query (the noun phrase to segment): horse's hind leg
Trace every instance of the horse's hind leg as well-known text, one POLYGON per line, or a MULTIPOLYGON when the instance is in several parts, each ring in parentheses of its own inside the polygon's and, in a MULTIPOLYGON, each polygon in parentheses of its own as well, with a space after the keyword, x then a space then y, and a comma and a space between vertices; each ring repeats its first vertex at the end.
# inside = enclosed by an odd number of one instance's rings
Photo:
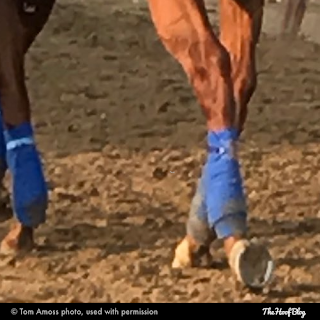
POLYGON ((256 246, 244 239, 247 227, 247 212, 239 162, 237 158, 236 145, 238 140, 239 132, 235 124, 235 105, 230 58, 228 52, 213 33, 207 18, 203 1, 199 0, 149 0, 152 17, 158 33, 167 50, 180 62, 188 76, 207 119, 208 133, 207 137, 209 154, 203 170, 198 193, 199 201, 194 201, 196 208, 189 218, 186 238, 177 247, 172 267, 182 267, 193 264, 193 251, 197 243, 204 244, 215 234, 224 241, 225 249, 229 259, 230 267, 242 283, 250 287, 263 287, 271 277, 270 269, 271 259, 267 250, 256 246))
MULTIPOLYGON (((13 208, 19 223, 15 225, 11 231, 1 243, 1 253, 15 253, 21 249, 30 249, 33 245, 33 229, 45 221, 48 197, 46 184, 39 155, 35 144, 30 112, 29 100, 24 77, 24 55, 36 35, 34 32, 39 31, 39 26, 28 28, 30 22, 24 15, 29 13, 24 12, 23 1, 19 0, 0 0, 0 90, 3 131, 5 154, 1 154, 7 165, 12 177, 13 208)), ((35 13, 43 13, 40 9, 35 13)))

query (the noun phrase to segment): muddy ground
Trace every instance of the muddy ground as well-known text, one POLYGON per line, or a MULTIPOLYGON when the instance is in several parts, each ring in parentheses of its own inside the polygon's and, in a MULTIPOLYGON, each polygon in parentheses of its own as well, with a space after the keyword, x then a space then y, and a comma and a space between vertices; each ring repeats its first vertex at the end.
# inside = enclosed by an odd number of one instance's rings
MULTIPOLYGON (((44 158, 51 198, 48 223, 37 231, 39 249, 29 257, 1 265, 1 301, 50 302, 236 302, 240 301, 263 302, 318 302, 320 298, 320 144, 320 46, 303 40, 278 40, 271 35, 263 34, 259 50, 259 87, 250 106, 250 113, 242 141, 241 156, 250 209, 251 236, 261 238, 268 242, 277 264, 275 278, 269 289, 259 295, 236 292, 219 243, 213 248, 216 252, 213 268, 172 273, 169 267, 175 245, 183 235, 189 204, 204 156, 205 122, 183 72, 158 41, 144 5, 139 6, 128 1, 105 1, 109 5, 101 5, 102 1, 60 0, 47 26, 28 55, 28 78, 38 142, 44 158)), ((0 235, 4 235, 8 228, 7 224, 1 226, 0 235)))

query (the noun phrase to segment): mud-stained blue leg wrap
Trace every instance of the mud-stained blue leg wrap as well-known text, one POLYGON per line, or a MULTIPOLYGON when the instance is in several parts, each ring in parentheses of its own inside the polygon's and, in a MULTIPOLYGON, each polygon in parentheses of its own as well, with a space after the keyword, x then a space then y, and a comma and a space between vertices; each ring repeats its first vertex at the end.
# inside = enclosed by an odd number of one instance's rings
POLYGON ((203 172, 209 226, 215 230, 219 238, 225 238, 234 235, 242 234, 246 232, 246 220, 247 210, 241 175, 239 162, 236 155, 236 150, 235 146, 238 139, 238 134, 236 130, 232 129, 227 129, 222 131, 208 133, 208 140, 209 154, 203 172))
POLYGON ((6 155, 6 145, 3 132, 3 121, 1 107, 1 100, 0 102, 0 183, 4 176, 7 168, 6 155))
POLYGON ((205 188, 204 181, 203 177, 201 177, 198 182, 197 189, 195 194, 192 200, 191 205, 190 211, 190 215, 195 216, 201 221, 207 223, 208 219, 207 214, 207 210, 205 200, 205 188))
POLYGON ((208 222, 208 217, 206 205, 205 200, 205 189, 204 180, 202 176, 198 181, 198 185, 196 191, 196 192, 192 200, 187 223, 187 234, 193 238, 198 244, 207 245, 210 241, 213 235, 212 230, 209 229, 208 222))
POLYGON ((12 176, 13 190, 13 207, 18 220, 25 226, 36 227, 40 224, 45 222, 46 215, 46 211, 48 204, 48 193, 41 162, 37 149, 35 145, 32 127, 30 123, 25 123, 12 129, 5 130, 4 134, 6 145, 8 166, 12 176))

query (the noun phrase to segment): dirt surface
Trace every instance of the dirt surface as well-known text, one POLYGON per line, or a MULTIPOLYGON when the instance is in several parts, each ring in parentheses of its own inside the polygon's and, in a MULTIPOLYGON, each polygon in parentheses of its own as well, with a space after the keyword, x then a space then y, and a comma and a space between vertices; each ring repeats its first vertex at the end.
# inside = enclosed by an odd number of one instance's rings
MULTIPOLYGON (((180 66, 164 50, 156 36, 145 7, 118 0, 102 5, 100 1, 63 0, 58 4, 50 21, 28 55, 28 76, 38 142, 43 155, 50 188, 50 209, 47 224, 37 231, 38 250, 26 258, 1 265, 1 301, 48 302, 254 302, 318 302, 320 298, 320 202, 320 79, 319 46, 302 40, 278 40, 270 36, 263 35, 259 49, 259 87, 250 106, 250 112, 241 147, 241 156, 250 209, 251 236, 261 238, 268 242, 277 264, 275 278, 269 289, 261 295, 236 292, 219 243, 215 245, 215 263, 213 268, 172 272, 169 268, 176 242, 183 236, 189 206, 204 155, 205 121, 180 66)), ((1 226, 0 235, 5 236, 7 224, 1 226)))

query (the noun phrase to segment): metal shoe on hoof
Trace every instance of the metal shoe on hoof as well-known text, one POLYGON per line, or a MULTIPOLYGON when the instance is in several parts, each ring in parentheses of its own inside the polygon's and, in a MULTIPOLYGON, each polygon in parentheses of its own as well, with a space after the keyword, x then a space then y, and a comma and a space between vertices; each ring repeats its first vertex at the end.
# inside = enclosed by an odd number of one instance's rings
POLYGON ((274 268, 274 263, 270 254, 268 250, 264 246, 251 243, 246 240, 239 240, 233 247, 230 253, 229 260, 229 264, 237 279, 241 284, 248 288, 252 290, 262 290, 271 280, 274 268))

